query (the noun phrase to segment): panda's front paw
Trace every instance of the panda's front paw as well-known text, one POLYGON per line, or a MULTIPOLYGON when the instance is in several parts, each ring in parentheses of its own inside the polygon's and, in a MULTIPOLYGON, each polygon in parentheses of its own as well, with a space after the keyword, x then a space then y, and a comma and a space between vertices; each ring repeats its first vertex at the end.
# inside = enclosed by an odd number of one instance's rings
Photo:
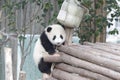
POLYGON ((46 79, 50 78, 50 75, 45 73, 43 73, 43 75, 42 80, 48 80, 46 79))
POLYGON ((55 53, 57 54, 52 55, 55 56, 59 57, 61 55, 59 54, 55 53))

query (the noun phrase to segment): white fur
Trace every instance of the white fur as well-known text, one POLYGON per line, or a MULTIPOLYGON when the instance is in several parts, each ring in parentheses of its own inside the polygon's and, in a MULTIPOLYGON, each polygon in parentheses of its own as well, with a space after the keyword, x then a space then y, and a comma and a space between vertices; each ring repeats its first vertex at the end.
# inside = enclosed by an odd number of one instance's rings
POLYGON ((38 67, 38 64, 40 60, 43 56, 44 55, 45 56, 49 55, 48 54, 45 50, 41 44, 40 37, 35 44, 33 57, 35 63, 38 67))
MULTIPOLYGON (((60 25, 56 24, 48 26, 45 30, 45 33, 49 40, 53 45, 60 45, 65 41, 66 35, 64 28, 60 25), (52 31, 48 32, 47 33, 47 28, 50 27, 52 28, 52 31), (55 34, 56 36, 55 40, 53 40, 53 37, 55 34), (64 36, 63 37, 63 39, 60 38, 60 35, 64 36)), ((41 58, 44 56, 50 55, 47 53, 49 52, 46 52, 42 44, 41 43, 40 37, 35 44, 33 56, 34 61, 37 66, 38 66, 39 63, 41 58)), ((51 75, 45 74, 43 74, 43 78, 45 78, 45 79, 49 77, 51 75)))
MULTIPOLYGON (((45 30, 45 33, 48 38, 53 45, 60 45, 65 41, 66 34, 64 29, 61 25, 55 24, 53 25, 48 26, 45 30), (53 30, 49 33, 46 31, 48 27, 51 27, 52 29, 53 30), (56 35, 56 39, 54 40, 53 41, 53 36, 56 35), (63 39, 60 38, 60 33, 63 37, 63 39), (58 44, 58 43, 59 43, 60 44, 58 44)), ((49 55, 45 50, 41 43, 40 38, 39 38, 35 44, 34 50, 33 57, 34 60, 36 65, 38 66, 38 64, 40 60, 43 56, 45 56, 49 55)))
MULTIPOLYGON (((45 33, 52 44, 56 45, 61 45, 65 40, 66 34, 64 29, 61 25, 55 24, 54 25, 50 25, 51 28, 52 26, 52 30, 49 34, 46 30, 48 28, 45 29, 45 33), (56 39, 54 40, 52 40, 55 33, 56 37, 56 39), (63 39, 60 38, 60 33, 63 37, 63 39), (58 44, 58 43, 59 43, 60 44, 58 44)), ((49 27, 49 26, 48 25, 48 27, 49 27)))
MULTIPOLYGON (((45 34, 48 38, 50 42, 54 45, 60 45, 65 41, 66 35, 66 34, 64 29, 61 25, 56 24, 48 26, 45 30, 45 34), (53 29, 49 32, 47 32, 47 28, 49 27, 50 27, 53 29), (53 40, 53 37, 55 34, 56 36, 55 40, 53 40), (60 38, 60 35, 64 36, 63 37, 63 39, 60 38)), ((40 37, 35 44, 33 56, 34 61, 37 66, 38 66, 39 63, 41 58, 45 56, 49 55, 48 52, 46 52, 42 44, 41 43, 40 37)))

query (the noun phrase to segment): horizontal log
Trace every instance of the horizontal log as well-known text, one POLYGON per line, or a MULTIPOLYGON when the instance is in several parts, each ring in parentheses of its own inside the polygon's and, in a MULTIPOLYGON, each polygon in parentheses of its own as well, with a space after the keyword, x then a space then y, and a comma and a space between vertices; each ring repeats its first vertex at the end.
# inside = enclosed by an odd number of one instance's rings
POLYGON ((87 52, 91 54, 95 54, 94 55, 106 58, 118 61, 120 61, 120 56, 116 55, 113 54, 108 52, 97 49, 93 48, 89 46, 84 45, 80 45, 78 46, 74 46, 74 48, 79 50, 80 48, 84 50, 86 50, 87 47, 88 51, 87 52))
POLYGON ((107 68, 103 67, 97 65, 83 60, 75 58, 75 57, 65 54, 63 54, 62 53, 61 58, 63 61, 64 62, 71 65, 82 68, 89 70, 93 72, 98 73, 103 75, 108 76, 114 79, 118 79, 119 80, 120 78, 120 73, 107 68))
POLYGON ((51 77, 48 79, 45 80, 59 80, 55 78, 53 78, 55 77, 51 77))
POLYGON ((92 54, 84 49, 79 48, 79 49, 72 48, 67 46, 62 46, 58 48, 59 50, 68 54, 79 58, 90 62, 98 65, 112 69, 116 71, 120 72, 120 67, 119 69, 120 65, 120 62, 118 61, 117 61, 110 59, 102 57, 95 55, 92 54))
MULTIPOLYGON (((94 64, 80 59, 74 57, 66 54, 64 53, 58 53, 61 55, 59 59, 61 60, 57 60, 60 61, 61 61, 68 64, 78 67, 86 69, 91 71, 97 73, 107 76, 113 79, 118 79, 119 80, 120 78, 120 73, 107 68, 94 64)), ((54 63, 54 58, 53 61, 54 63)), ((47 58, 47 57, 46 56, 46 58, 47 58)), ((46 60, 46 62, 47 62, 47 61, 46 60)), ((57 61, 56 61, 56 62, 57 62, 57 61)))
POLYGON ((120 51, 118 51, 115 49, 111 49, 110 47, 106 46, 101 46, 93 43, 85 42, 84 43, 84 44, 92 47, 93 48, 105 51, 113 54, 116 55, 120 56, 120 51))
POLYGON ((103 43, 97 42, 95 43, 96 45, 105 46, 112 49, 116 50, 120 52, 120 44, 112 43, 103 43))
POLYGON ((87 78, 86 78, 76 75, 74 75, 70 73, 60 70, 56 69, 54 69, 52 73, 53 77, 54 77, 60 80, 91 80, 87 78))
MULTIPOLYGON (((50 56, 46 56, 44 57, 44 61, 49 62, 63 62, 60 56, 48 55, 50 56)), ((58 54, 60 53, 56 53, 54 54, 58 54)))
POLYGON ((72 73, 75 73, 80 75, 83 76, 93 79, 98 80, 114 80, 110 78, 97 73, 92 72, 84 69, 75 67, 62 63, 58 64, 55 66, 55 67, 62 70, 72 73))

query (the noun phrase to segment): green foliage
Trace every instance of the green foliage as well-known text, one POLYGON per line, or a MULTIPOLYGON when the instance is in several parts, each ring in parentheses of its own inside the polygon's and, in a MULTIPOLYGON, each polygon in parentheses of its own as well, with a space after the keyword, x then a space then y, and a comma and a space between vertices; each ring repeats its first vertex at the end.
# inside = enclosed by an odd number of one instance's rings
MULTIPOLYGON (((112 22, 114 18, 120 16, 120 8, 117 4, 116 0, 94 0, 94 3, 93 0, 79 0, 77 1, 81 1, 81 2, 84 6, 88 8, 89 12, 89 14, 85 14, 83 20, 83 21, 80 27, 81 28, 79 29, 84 31, 81 33, 79 33, 79 37, 80 37, 82 41, 90 41, 91 36, 97 37, 103 30, 106 26, 111 27, 109 26, 114 25, 110 22, 112 22), (104 5, 104 2, 106 2, 106 4, 103 9, 107 13, 108 13, 114 9, 115 14, 111 14, 111 18, 107 19, 107 17, 102 15, 103 14, 100 14, 96 13, 98 9, 102 9, 100 8, 104 5)), ((43 0, 23 0, 19 2, 15 2, 10 0, 5 0, 5 3, 2 8, 5 10, 6 14, 8 17, 9 22, 8 25, 10 27, 10 31, 18 32, 17 31, 24 33, 28 28, 21 29, 21 30, 16 28, 16 24, 15 19, 16 19, 15 10, 17 10, 24 9, 25 7, 28 3, 32 4, 34 3, 39 6, 41 6, 42 11, 43 9, 42 17, 46 17, 46 16, 48 12, 49 11, 54 12, 51 14, 53 14, 50 18, 48 22, 49 23, 42 22, 43 20, 40 15, 34 15, 36 16, 32 19, 35 19, 37 23, 41 23, 41 25, 46 26, 48 24, 55 23, 57 20, 56 21, 57 13, 52 10, 54 9, 52 2, 51 4, 49 0, 48 3, 46 0, 45 4, 43 0)), ((64 0, 57 0, 58 6, 59 10, 64 0)), ((115 31, 117 34, 117 32, 115 29, 112 33, 112 35, 115 31)), ((118 20, 116 19, 115 19, 116 21, 118 20)), ((111 34, 111 32, 109 33, 111 34)))
MULTIPOLYGON (((57 13, 54 11, 53 10, 54 8, 52 3, 50 3, 50 0, 44 1, 46 0, 18 0, 18 2, 13 0, 3 0, 4 4, 2 4, 2 9, 4 13, 5 20, 7 24, 8 25, 4 25, 8 27, 7 28, 6 30, 9 32, 13 32, 18 34, 18 39, 21 52, 21 56, 22 56, 20 68, 22 71, 24 63, 26 56, 30 53, 31 49, 31 43, 34 37, 34 33, 30 38, 30 41, 28 41, 26 35, 29 29, 30 31, 31 31, 31 34, 33 30, 30 30, 30 29, 34 29, 32 28, 33 26, 31 25, 33 21, 37 23, 39 23, 43 26, 47 26, 45 25, 53 23, 58 20, 56 20, 57 13), (32 8, 31 11, 33 11, 33 10, 33 6, 36 7, 37 5, 37 8, 38 9, 34 10, 36 12, 32 12, 31 16, 28 18, 28 11, 29 11, 28 7, 31 7, 32 8), (49 23, 44 22, 44 19, 43 19, 48 13, 52 14, 48 22, 49 23), (18 24, 19 22, 18 16, 19 18, 20 16, 20 24, 18 24), (26 48, 26 40, 28 44, 26 48), (20 12, 20 14, 15 14, 19 12, 20 12), (25 20, 27 19, 31 19, 29 20, 25 20), (35 10, 39 10, 37 11, 35 10), (41 15, 42 13, 42 17, 41 15), (21 21, 22 20, 24 21, 21 21)), ((63 1, 63 0, 56 0, 58 3, 58 7, 59 9, 61 5, 63 1)), ((0 42, 3 42, 4 38, 0 35, 0 42)), ((35 26, 37 25, 33 25, 35 26)), ((6 37, 5 38, 6 40, 6 37)))
MULTIPOLYGON (((102 33, 107 26, 110 27, 112 24, 113 26, 112 22, 114 18, 120 16, 120 8, 117 3, 116 0, 105 0, 107 1, 101 0, 94 0, 94 3, 93 0, 82 0, 82 2, 81 2, 84 6, 88 8, 89 12, 89 14, 85 14, 83 18, 83 21, 81 23, 80 28, 79 30, 81 31, 78 31, 79 36, 81 40, 81 42, 88 41, 92 42, 91 41, 91 37, 94 38, 94 42, 96 41, 95 39, 102 33), (102 14, 106 14, 113 10, 114 8, 115 12, 114 14, 111 14, 111 18, 107 19, 108 18, 104 15, 102 14), (98 13, 98 10, 101 10, 102 9, 101 13, 98 13), (103 3, 105 2, 106 4, 103 3), (104 8, 103 6, 104 4, 104 8)), ((113 34, 118 33, 117 29, 114 30, 108 33, 113 34)), ((117 19, 116 20, 117 22, 117 19)))
POLYGON ((27 38, 25 36, 21 35, 20 34, 19 39, 20 42, 25 40, 27 38))
MULTIPOLYGON (((39 14, 37 15, 35 15, 34 20, 38 21, 37 22, 37 23, 41 23, 42 26, 47 26, 45 25, 53 23, 57 21, 56 19, 57 15, 57 13, 53 11, 53 5, 53 4, 49 2, 51 1, 36 0, 22 0, 18 2, 14 2, 14 0, 12 3, 12 0, 5 0, 5 5, 4 3, 2 7, 5 12, 6 16, 7 16, 9 21, 8 22, 8 26, 10 27, 10 31, 14 31, 15 32, 20 31, 18 32, 23 32, 23 30, 21 31, 16 28, 16 15, 15 14, 16 10, 20 10, 23 9, 21 10, 25 9, 25 5, 26 6, 29 4, 33 5, 32 4, 34 3, 39 6, 41 7, 42 13, 42 17, 46 17, 46 16, 48 12, 49 11, 54 12, 51 14, 53 14, 49 20, 48 23, 42 22, 43 20, 39 14)), ((62 4, 63 0, 57 0, 58 6, 59 8, 59 10, 62 4)), ((33 21, 32 19, 31 21, 33 21)))
POLYGON ((119 32, 116 28, 111 31, 109 31, 109 34, 114 35, 115 34, 119 34, 119 32))
MULTIPOLYGON (((52 3, 50 1, 36 0, 21 0, 17 2, 15 2, 11 0, 5 0, 4 3, 3 5, 2 3, 2 10, 4 10, 6 19, 7 21, 7 26, 9 27, 8 31, 11 32, 13 32, 19 34, 18 38, 21 44, 23 41, 23 44, 26 38, 25 35, 28 29, 31 29, 28 27, 26 27, 34 21, 37 21, 35 22, 40 23, 43 27, 47 27, 45 26, 52 23, 54 23, 58 20, 56 20, 57 14, 55 11, 53 11, 54 8, 52 3), (33 16, 29 16, 31 17, 30 20, 27 21, 30 23, 23 22, 25 21, 21 22, 24 24, 19 24, 22 26, 15 26, 18 24, 16 24, 17 22, 16 21, 18 20, 16 14, 17 9, 18 11, 22 11, 23 15, 23 16, 27 17, 24 15, 26 15, 28 14, 23 12, 25 11, 27 6, 30 5, 31 5, 31 6, 35 4, 38 8, 39 6, 41 11, 42 16, 39 14, 35 12, 33 16), (47 13, 53 14, 48 21, 48 23, 44 22, 43 17, 47 17, 45 16, 49 14, 47 13)), ((63 1, 64 0, 57 0, 58 6, 59 10, 61 6, 61 5, 63 1)), ((24 46, 24 44, 21 45, 24 46)))
MULTIPOLYGON (((114 25, 111 23, 113 20, 117 21, 119 20, 115 17, 119 17, 120 15, 120 8, 116 0, 106 0, 106 4, 107 2, 106 7, 107 11, 109 12, 113 10, 115 12, 111 14, 111 18, 107 19, 108 21, 107 26, 108 24, 108 28, 110 28, 110 26, 114 25)), ((115 35, 113 34, 119 34, 117 29, 115 28, 114 30, 109 32, 109 34, 115 35)), ((120 0, 117 0, 119 1, 120 1, 120 0)))
POLYGON ((51 10, 52 12, 53 8, 53 5, 51 3, 47 2, 44 4, 43 12, 44 10, 45 14, 48 10, 51 10))
POLYGON ((61 6, 64 0, 57 0, 58 2, 58 7, 61 8, 61 6))
POLYGON ((14 7, 16 7, 16 9, 22 9, 20 8, 24 9, 24 8, 28 2, 25 0, 22 1, 14 4, 14 7))
POLYGON ((118 17, 120 16, 120 8, 116 0, 106 0, 107 6, 106 4, 106 9, 110 10, 109 11, 109 12, 113 10, 114 10, 115 13, 111 15, 113 17, 111 18, 118 17))
MULTIPOLYGON (((59 13, 53 10, 53 7, 55 7, 55 6, 53 6, 53 4, 51 3, 49 1, 43 4, 43 14, 42 14, 42 17, 45 17, 47 14, 48 11, 50 12, 50 15, 52 13, 51 17, 49 19, 47 24, 52 24, 52 23, 56 23, 57 22, 56 16, 57 17, 57 14, 59 13), (53 12, 53 13, 52 12, 53 12)), ((58 7, 60 10, 61 6, 64 0, 57 0, 58 5, 56 7, 58 7)), ((41 25, 43 25, 44 27, 46 27, 46 23, 41 23, 41 25)))
POLYGON ((54 13, 52 17, 48 22, 48 24, 49 24, 53 23, 57 21, 56 19, 57 15, 57 13, 54 13))

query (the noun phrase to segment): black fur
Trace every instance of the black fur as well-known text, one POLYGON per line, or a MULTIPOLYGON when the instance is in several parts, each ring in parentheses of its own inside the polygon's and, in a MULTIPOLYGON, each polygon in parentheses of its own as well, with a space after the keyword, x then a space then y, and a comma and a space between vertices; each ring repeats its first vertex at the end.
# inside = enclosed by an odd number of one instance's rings
POLYGON ((40 37, 41 43, 46 51, 51 55, 55 53, 55 47, 48 39, 45 33, 46 32, 43 32, 40 37))
POLYGON ((45 73, 50 74, 51 72, 51 67, 52 63, 46 62, 45 63, 42 57, 38 65, 39 70, 43 73, 45 73))
POLYGON ((53 39, 54 41, 56 38, 56 36, 54 36, 53 39))
POLYGON ((50 27, 49 27, 47 28, 47 32, 49 32, 53 29, 50 27))
POLYGON ((59 22, 56 23, 60 25, 64 28, 65 30, 65 26, 59 22))
MULTIPOLYGON (((44 48, 46 51, 47 52, 51 55, 53 55, 55 52, 55 47, 48 39, 45 33, 46 32, 43 32, 40 37, 41 43, 44 48)), ((45 63, 42 57, 38 65, 39 70, 43 73, 51 74, 49 73, 51 73, 51 69, 52 63, 46 62, 45 63)))

